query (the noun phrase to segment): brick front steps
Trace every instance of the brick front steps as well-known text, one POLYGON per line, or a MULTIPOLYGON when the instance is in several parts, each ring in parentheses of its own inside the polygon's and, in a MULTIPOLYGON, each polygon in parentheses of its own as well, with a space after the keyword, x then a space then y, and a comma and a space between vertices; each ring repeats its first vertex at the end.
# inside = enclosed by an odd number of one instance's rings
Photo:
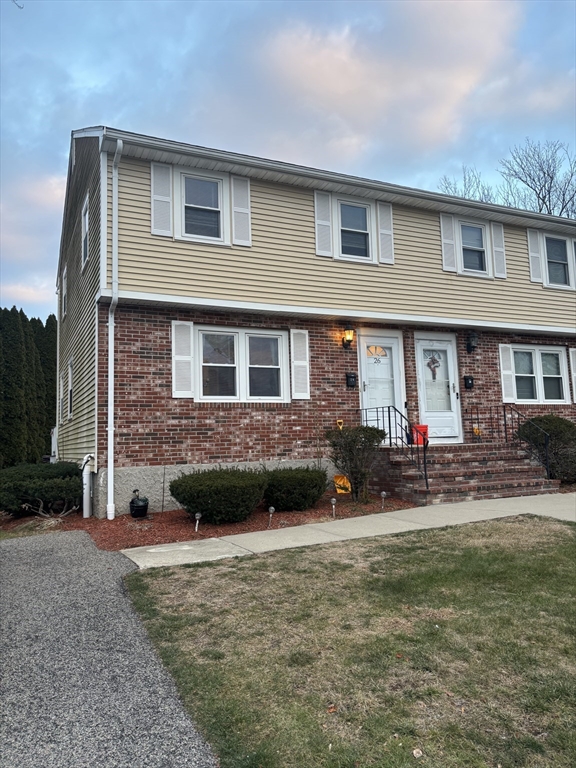
POLYGON ((370 489, 376 492, 384 490, 421 506, 449 502, 551 493, 557 491, 560 481, 547 479, 545 470, 540 464, 529 458, 524 450, 505 443, 471 444, 429 447, 427 454, 429 489, 420 473, 397 448, 382 448, 373 469, 370 489))

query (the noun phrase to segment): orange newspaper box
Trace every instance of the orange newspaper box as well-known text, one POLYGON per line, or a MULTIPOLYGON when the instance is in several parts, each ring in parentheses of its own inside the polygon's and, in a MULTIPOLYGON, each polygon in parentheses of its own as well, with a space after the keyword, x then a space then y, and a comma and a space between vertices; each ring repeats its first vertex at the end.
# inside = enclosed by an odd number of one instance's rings
POLYGON ((424 445, 424 441, 428 441, 428 425, 413 425, 412 434, 413 444, 418 445, 424 445))

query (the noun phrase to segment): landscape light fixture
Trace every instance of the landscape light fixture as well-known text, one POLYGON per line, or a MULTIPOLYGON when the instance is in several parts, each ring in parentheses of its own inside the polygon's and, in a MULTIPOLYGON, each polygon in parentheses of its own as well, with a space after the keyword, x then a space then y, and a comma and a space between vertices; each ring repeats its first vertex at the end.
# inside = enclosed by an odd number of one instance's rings
POLYGON ((350 348, 354 338, 354 329, 351 323, 347 323, 344 330, 344 335, 342 339, 342 345, 344 349, 350 348))

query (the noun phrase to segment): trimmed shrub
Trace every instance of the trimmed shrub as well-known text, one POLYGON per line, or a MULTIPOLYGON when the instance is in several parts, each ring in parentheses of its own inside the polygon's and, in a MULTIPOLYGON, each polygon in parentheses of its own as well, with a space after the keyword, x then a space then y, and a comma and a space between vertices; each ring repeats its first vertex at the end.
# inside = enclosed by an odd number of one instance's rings
POLYGON ((42 464, 20 465, 0 470, 0 509, 14 516, 20 516, 35 512, 45 516, 66 513, 70 508, 79 507, 82 493, 81 469, 73 462, 59 462, 54 464, 42 464))
POLYGON ((261 471, 220 468, 212 470, 194 472, 180 477, 170 483, 170 493, 193 518, 197 512, 202 514, 203 521, 215 524, 233 523, 245 520, 262 500, 267 480, 266 473, 261 471))
POLYGON ((550 414, 548 415, 535 417, 521 425, 518 430, 518 437, 534 446, 542 463, 545 463, 545 435, 539 430, 543 430, 550 436, 548 451, 551 477, 569 483, 576 482, 576 423, 564 418, 550 414))
POLYGON ((312 507, 321 497, 327 488, 327 474, 325 470, 307 467, 303 468, 283 468, 267 471, 267 484, 264 496, 267 505, 272 506, 278 511, 302 511, 312 507))
POLYGON ((371 469, 376 457, 379 446, 386 436, 386 431, 368 426, 357 426, 330 430, 326 432, 326 437, 332 449, 330 457, 337 469, 347 476, 351 486, 352 498, 356 501, 367 502, 369 497, 367 487, 371 469))

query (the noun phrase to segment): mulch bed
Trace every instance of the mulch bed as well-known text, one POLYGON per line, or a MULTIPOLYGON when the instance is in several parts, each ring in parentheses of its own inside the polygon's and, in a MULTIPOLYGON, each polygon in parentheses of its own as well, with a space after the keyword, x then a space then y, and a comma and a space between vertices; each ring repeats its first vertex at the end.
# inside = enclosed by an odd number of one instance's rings
MULTIPOLYGON (((195 521, 183 510, 176 510, 152 513, 143 519, 134 519, 128 514, 118 516, 112 521, 94 518, 84 519, 80 513, 73 514, 55 523, 51 529, 60 531, 85 530, 90 534, 97 547, 104 550, 115 551, 128 548, 218 537, 234 534, 267 530, 269 523, 269 515, 266 505, 262 505, 242 523, 216 525, 200 522, 199 531, 195 533, 195 521)), ((332 508, 330 500, 335 494, 329 490, 314 508, 301 512, 275 512, 270 528, 277 529, 317 522, 325 522, 332 519, 332 508)), ((367 505, 353 502, 349 494, 337 494, 336 517, 342 519, 374 514, 382 511, 381 498, 374 496, 367 505)), ((0 519, 0 530, 12 531, 22 526, 28 527, 37 523, 40 529, 44 521, 36 517, 22 517, 17 519, 8 518, 0 519)), ((415 507, 413 503, 392 497, 385 500, 384 511, 388 512, 415 507)))

